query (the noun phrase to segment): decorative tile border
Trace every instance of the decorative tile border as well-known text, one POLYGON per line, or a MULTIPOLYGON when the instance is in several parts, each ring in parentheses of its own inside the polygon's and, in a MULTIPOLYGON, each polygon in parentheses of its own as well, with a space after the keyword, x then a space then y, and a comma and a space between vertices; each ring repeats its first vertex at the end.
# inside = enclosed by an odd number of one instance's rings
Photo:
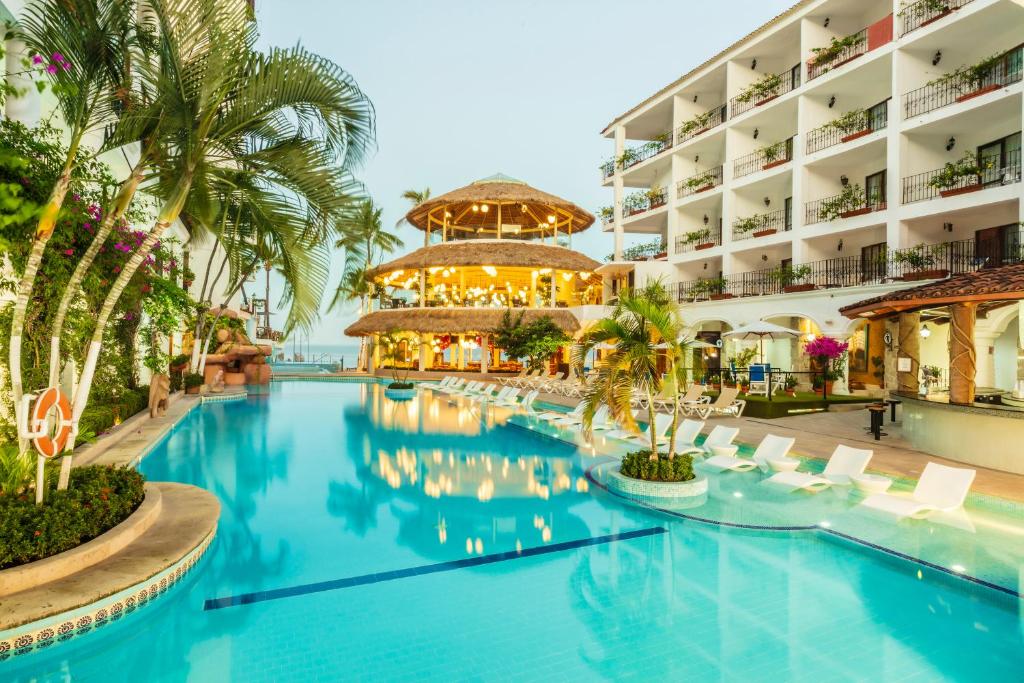
POLYGON ((249 396, 245 390, 241 392, 235 392, 220 394, 205 394, 201 395, 201 404, 226 402, 244 400, 249 396))
POLYGON ((614 462, 602 467, 608 477, 607 487, 622 496, 662 499, 673 501, 704 497, 708 490, 708 480, 704 475, 696 474, 693 480, 682 482, 669 482, 647 481, 636 479, 622 475, 614 462))
POLYGON ((177 562, 152 577, 112 595, 77 609, 16 627, 0 633, 0 663, 14 656, 23 655, 87 633, 97 628, 114 622, 153 602, 181 580, 202 558, 216 534, 216 527, 202 542, 177 562))

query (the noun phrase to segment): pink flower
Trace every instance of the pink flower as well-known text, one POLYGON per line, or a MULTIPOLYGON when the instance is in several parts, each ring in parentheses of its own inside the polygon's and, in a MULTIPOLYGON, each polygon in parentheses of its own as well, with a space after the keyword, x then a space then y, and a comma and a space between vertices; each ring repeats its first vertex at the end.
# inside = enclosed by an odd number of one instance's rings
POLYGON ((54 52, 52 56, 52 59, 57 62, 61 62, 65 60, 62 54, 58 52, 54 52))
POLYGON ((42 64, 44 60, 42 56, 37 54, 32 56, 32 63, 36 65, 38 65, 42 64))
POLYGON ((71 66, 71 64, 70 63, 65 61, 66 62, 61 63, 61 67, 66 71, 70 70, 71 66))
POLYGON ((121 267, 119 266, 115 266, 113 270, 114 273, 120 273, 121 271, 121 267))
POLYGON ((66 249, 64 252, 64 254, 69 256, 74 254, 74 250, 72 249, 66 249))
POLYGON ((46 68, 46 72, 51 75, 55 75, 57 72, 57 68, 56 66, 51 64, 46 68))
POLYGON ((91 223, 87 221, 83 223, 83 227, 88 230, 91 229, 91 223))
POLYGON ((822 359, 832 360, 840 357, 848 350, 849 342, 841 342, 831 337, 825 336, 821 336, 816 338, 805 345, 805 352, 810 356, 822 359))

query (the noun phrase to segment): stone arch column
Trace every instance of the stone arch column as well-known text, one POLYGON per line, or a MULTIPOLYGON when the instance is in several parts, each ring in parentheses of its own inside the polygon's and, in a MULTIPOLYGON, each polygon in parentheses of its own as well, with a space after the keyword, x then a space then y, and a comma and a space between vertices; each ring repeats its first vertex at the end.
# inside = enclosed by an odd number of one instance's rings
POLYGON ((897 350, 897 380, 899 392, 917 393, 919 386, 920 358, 920 312, 900 313, 899 320, 897 350), (901 363, 905 365, 909 362, 909 366, 904 370, 900 370, 901 363))
POLYGON ((974 339, 974 332, 976 317, 976 304, 972 302, 955 304, 950 307, 950 361, 949 365, 950 403, 969 405, 974 402, 977 361, 974 339))

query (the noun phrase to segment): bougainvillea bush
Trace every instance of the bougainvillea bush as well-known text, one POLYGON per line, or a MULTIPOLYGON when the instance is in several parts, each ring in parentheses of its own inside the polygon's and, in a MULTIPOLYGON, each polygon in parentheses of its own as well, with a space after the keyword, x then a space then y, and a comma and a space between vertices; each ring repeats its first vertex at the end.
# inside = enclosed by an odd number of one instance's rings
POLYGON ((820 368, 826 371, 827 379, 832 380, 838 379, 841 374, 846 361, 846 354, 850 343, 827 336, 819 336, 805 344, 804 351, 816 361, 820 368))

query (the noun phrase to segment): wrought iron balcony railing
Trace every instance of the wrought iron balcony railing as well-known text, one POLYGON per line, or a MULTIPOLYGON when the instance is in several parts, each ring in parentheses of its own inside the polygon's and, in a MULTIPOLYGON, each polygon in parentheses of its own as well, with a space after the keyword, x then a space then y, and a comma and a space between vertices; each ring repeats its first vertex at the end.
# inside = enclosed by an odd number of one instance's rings
POLYGON ((793 136, 787 139, 759 149, 752 153, 734 160, 733 178, 737 178, 746 176, 756 172, 782 165, 792 160, 793 156, 793 136))
POLYGON ((626 197, 623 203, 623 213, 624 217, 630 217, 662 207, 667 203, 667 189, 661 188, 658 192, 647 192, 637 193, 626 197))
POLYGON ((974 0, 944 0, 940 3, 933 0, 920 0, 904 7, 898 14, 901 21, 900 37, 904 36, 913 31, 936 21, 973 1, 974 0))
POLYGON ((870 199, 866 191, 855 197, 848 196, 846 192, 805 203, 805 225, 809 225, 834 220, 838 218, 849 218, 877 211, 881 211, 887 208, 884 192, 873 194, 870 199))
POLYGON ((680 125, 676 130, 676 145, 680 144, 698 136, 711 129, 721 125, 727 120, 727 106, 724 104, 708 112, 696 116, 690 120, 680 125))
POLYGON ((792 229, 791 211, 783 208, 769 213, 757 214, 749 217, 736 219, 732 226, 732 236, 734 241, 766 236, 780 232, 788 231, 792 229))
POLYGON ((797 88, 801 85, 801 70, 799 64, 790 70, 780 74, 769 75, 751 86, 745 91, 730 99, 729 107, 731 118, 757 107, 766 104, 772 100, 797 88))
POLYGON ((808 63, 808 80, 812 80, 861 56, 868 51, 868 29, 866 28, 843 39, 847 44, 835 52, 831 51, 820 53, 818 57, 808 63))
POLYGON ((810 131, 807 136, 807 153, 811 154, 837 145, 845 143, 886 128, 888 115, 888 99, 863 111, 849 114, 833 122, 810 131))
POLYGON ((1020 81, 1024 72, 1024 47, 1016 47, 992 60, 964 69, 959 69, 922 87, 907 93, 903 96, 904 118, 911 118, 994 91, 1020 81))
POLYGON ((677 197, 681 198, 707 191, 719 186, 723 184, 723 166, 717 166, 717 167, 701 172, 682 180, 677 183, 677 197))
POLYGON ((1022 177, 1021 158, 1021 149, 1007 151, 998 163, 979 158, 978 165, 982 172, 959 175, 950 172, 952 165, 903 178, 902 183, 902 203, 906 204, 938 198, 965 194, 991 187, 996 187, 1020 182, 1022 177))
POLYGON ((717 228, 702 228, 677 237, 675 243, 675 254, 686 253, 715 247, 721 245, 721 229, 717 228))

